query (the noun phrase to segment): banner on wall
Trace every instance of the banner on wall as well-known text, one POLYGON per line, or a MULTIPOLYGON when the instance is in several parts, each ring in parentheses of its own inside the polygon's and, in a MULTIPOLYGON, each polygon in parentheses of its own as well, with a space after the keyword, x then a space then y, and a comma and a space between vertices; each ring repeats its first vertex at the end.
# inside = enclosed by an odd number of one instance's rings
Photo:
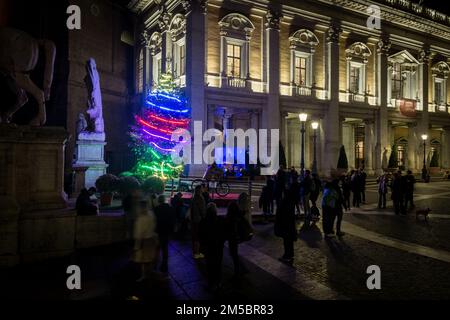
POLYGON ((399 101, 399 110, 401 114, 407 117, 416 117, 416 100, 408 99, 403 99, 399 101))

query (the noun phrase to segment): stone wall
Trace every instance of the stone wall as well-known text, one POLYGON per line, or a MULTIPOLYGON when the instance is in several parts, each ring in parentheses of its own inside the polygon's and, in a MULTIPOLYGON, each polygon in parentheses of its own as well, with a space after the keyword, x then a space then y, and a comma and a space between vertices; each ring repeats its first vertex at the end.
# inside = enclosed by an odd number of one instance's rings
MULTIPOLYGON (((67 121, 67 129, 75 137, 75 126, 79 112, 85 112, 87 108, 87 91, 84 81, 86 74, 85 65, 87 60, 92 57, 96 60, 97 66, 99 72, 103 106, 103 113, 107 145, 105 149, 106 162, 110 165, 109 170, 114 173, 129 169, 125 166, 129 152, 127 131, 132 119, 128 88, 132 87, 130 73, 133 65, 132 48, 120 41, 121 33, 126 30, 131 30, 127 23, 127 13, 106 1, 95 1, 98 10, 92 8, 92 1, 86 0, 77 0, 72 3, 80 6, 82 14, 82 29, 70 32, 68 40, 69 44, 69 62, 70 70, 68 82, 67 121)), ((72 139, 67 147, 66 158, 66 169, 70 169, 73 157, 75 139, 72 139)))

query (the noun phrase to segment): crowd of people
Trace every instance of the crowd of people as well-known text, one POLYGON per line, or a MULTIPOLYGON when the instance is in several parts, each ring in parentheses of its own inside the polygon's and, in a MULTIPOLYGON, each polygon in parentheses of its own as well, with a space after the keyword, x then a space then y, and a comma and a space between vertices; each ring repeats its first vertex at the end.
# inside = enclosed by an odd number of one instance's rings
MULTIPOLYGON (((132 260, 141 265, 141 276, 139 280, 144 279, 159 266, 159 270, 164 273, 168 272, 169 249, 169 239, 175 234, 191 234, 193 260, 205 260, 209 287, 213 289, 220 288, 224 247, 227 243, 229 253, 234 266, 234 276, 238 277, 248 271, 239 258, 239 244, 250 240, 253 235, 251 197, 245 192, 240 194, 238 200, 230 202, 225 215, 219 215, 216 204, 211 200, 207 185, 196 186, 190 199, 183 198, 183 193, 178 193, 168 202, 164 195, 145 195, 138 189, 131 192, 122 199, 128 238, 133 240, 132 260)), ((304 216, 304 226, 309 227, 317 222, 321 215, 324 238, 340 237, 345 234, 341 229, 344 212, 360 205, 366 203, 366 183, 367 175, 363 169, 352 170, 346 174, 322 182, 317 174, 305 170, 299 174, 294 168, 287 170, 280 168, 274 177, 267 177, 259 198, 259 206, 262 211, 265 222, 269 223, 271 215, 275 217, 274 234, 283 240, 284 252, 280 260, 290 264, 294 258, 294 244, 298 237, 297 222, 299 217, 304 216), (320 211, 317 203, 322 192, 320 211)), ((392 174, 386 173, 377 178, 378 190, 378 208, 386 209, 387 194, 390 190, 395 214, 406 214, 408 208, 414 207, 414 190, 415 178, 410 170, 404 176, 400 170, 392 174)), ((81 214, 97 214, 98 210, 92 199, 96 189, 92 188, 81 192, 76 203, 77 211, 81 214)))

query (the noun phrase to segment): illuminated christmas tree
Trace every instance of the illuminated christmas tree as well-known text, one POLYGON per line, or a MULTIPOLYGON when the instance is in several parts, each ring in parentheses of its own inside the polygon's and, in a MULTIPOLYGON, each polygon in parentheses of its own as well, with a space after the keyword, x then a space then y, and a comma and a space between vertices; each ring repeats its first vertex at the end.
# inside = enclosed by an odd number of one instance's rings
POLYGON ((172 133, 177 130, 189 128, 190 120, 190 109, 186 99, 181 91, 174 83, 171 74, 163 74, 160 78, 159 84, 155 90, 148 94, 144 105, 139 114, 135 116, 136 124, 130 132, 133 142, 132 148, 137 158, 137 163, 134 169, 134 173, 138 176, 145 178, 151 176, 156 176, 164 179, 176 177, 183 171, 183 165, 175 165, 171 159, 171 155, 177 142, 171 141, 172 133))

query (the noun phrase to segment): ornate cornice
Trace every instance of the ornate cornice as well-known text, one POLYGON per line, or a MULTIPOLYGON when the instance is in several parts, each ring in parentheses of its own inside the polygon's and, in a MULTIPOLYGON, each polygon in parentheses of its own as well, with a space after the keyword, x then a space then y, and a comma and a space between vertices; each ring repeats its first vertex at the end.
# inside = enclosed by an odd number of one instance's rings
POLYGON ((446 40, 450 39, 450 17, 436 11, 436 10, 423 7, 408 0, 381 0, 377 2, 373 1, 359 0, 319 0, 317 1, 333 6, 341 8, 361 14, 367 14, 369 6, 373 5, 377 5, 381 7, 381 20, 397 25, 443 38, 446 40))

